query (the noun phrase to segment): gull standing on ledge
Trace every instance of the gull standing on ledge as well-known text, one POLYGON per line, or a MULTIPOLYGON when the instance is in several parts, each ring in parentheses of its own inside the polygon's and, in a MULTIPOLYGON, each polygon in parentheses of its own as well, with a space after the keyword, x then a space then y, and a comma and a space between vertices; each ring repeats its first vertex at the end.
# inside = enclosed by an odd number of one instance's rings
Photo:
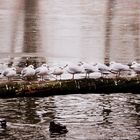
POLYGON ((33 65, 29 65, 28 67, 23 68, 23 70, 21 72, 22 77, 29 79, 27 78, 32 77, 36 74, 35 73, 34 66, 33 65))
POLYGON ((84 69, 86 74, 85 78, 89 78, 89 75, 94 72, 99 72, 98 68, 95 64, 95 67, 94 65, 82 62, 80 62, 81 65, 84 69))
POLYGON ((52 74, 56 76, 56 80, 57 80, 57 76, 60 76, 60 80, 61 80, 61 76, 64 72, 64 70, 68 65, 63 66, 65 67, 58 67, 53 70, 52 74))
POLYGON ((133 69, 133 70, 137 75, 137 77, 140 73, 140 64, 135 61, 133 61, 131 66, 129 67, 133 69))
POLYGON ((74 79, 75 74, 79 74, 85 71, 84 70, 81 66, 82 65, 70 64, 69 63, 67 70, 68 73, 72 74, 72 79, 74 79))
POLYGON ((14 67, 10 67, 12 68, 8 68, 3 71, 2 75, 8 78, 8 82, 9 81, 14 77, 16 76, 16 68, 14 67))
POLYGON ((8 68, 8 66, 4 63, 0 63, 0 74, 2 74, 4 70, 8 68))
POLYGON ((110 69, 113 74, 115 72, 117 74, 116 77, 119 77, 122 71, 130 71, 130 69, 128 65, 123 64, 114 62, 115 61, 110 62, 110 69))
POLYGON ((49 74, 49 66, 46 64, 42 64, 41 66, 35 69, 35 74, 39 75, 40 76, 42 81, 44 80, 44 76, 49 74))
POLYGON ((101 77, 105 77, 103 76, 110 74, 111 72, 110 66, 109 68, 107 65, 100 63, 98 63, 96 64, 101 74, 101 77))

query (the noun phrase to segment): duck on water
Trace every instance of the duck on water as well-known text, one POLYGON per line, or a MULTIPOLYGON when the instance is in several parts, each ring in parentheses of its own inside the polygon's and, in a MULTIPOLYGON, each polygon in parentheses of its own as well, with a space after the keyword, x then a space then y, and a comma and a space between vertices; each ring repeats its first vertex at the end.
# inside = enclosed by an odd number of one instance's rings
POLYGON ((51 121, 49 127, 49 129, 50 133, 54 133, 63 134, 67 133, 68 131, 65 125, 63 125, 59 123, 57 123, 53 121, 51 121))
POLYGON ((1 117, 0 122, 1 128, 5 128, 4 129, 7 127, 7 123, 6 119, 2 118, 1 117))

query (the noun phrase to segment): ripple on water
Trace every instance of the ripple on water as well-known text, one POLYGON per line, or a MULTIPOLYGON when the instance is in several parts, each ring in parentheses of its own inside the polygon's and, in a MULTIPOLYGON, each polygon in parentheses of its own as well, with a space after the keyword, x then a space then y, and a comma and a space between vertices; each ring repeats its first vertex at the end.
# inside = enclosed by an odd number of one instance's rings
POLYGON ((139 129, 140 131, 140 118, 139 120, 140 112, 140 95, 128 93, 128 94, 119 93, 117 94, 109 94, 108 95, 102 94, 91 94, 81 95, 83 94, 74 95, 56 96, 41 98, 22 98, 4 99, 0 99, 1 104, 0 105, 0 111, 1 117, 7 118, 8 124, 7 130, 0 130, 0 140, 5 138, 9 140, 12 139, 20 139, 18 138, 27 139, 32 139, 32 138, 41 140, 50 139, 67 139, 69 140, 74 139, 78 139, 82 140, 87 139, 107 139, 105 140, 111 139, 115 140, 122 139, 126 139, 130 140, 135 139, 140 139, 139 129), (66 125, 69 132, 64 135, 50 135, 49 130, 49 122, 54 119, 56 121, 66 125))

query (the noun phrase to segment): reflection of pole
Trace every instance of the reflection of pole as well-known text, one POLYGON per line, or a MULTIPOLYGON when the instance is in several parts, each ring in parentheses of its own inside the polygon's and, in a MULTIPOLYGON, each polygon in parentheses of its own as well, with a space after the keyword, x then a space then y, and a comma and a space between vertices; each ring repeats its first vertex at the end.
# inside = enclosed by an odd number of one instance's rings
MULTIPOLYGON (((140 48, 139 48, 139 8, 137 7, 136 11, 137 10, 136 13, 138 14, 136 15, 135 19, 136 18, 135 21, 133 22, 133 30, 134 32, 133 32, 134 33, 135 39, 134 39, 134 49, 136 49, 134 50, 135 51, 135 59, 136 59, 136 61, 139 61, 140 59, 139 55, 140 55, 140 48)), ((138 5, 139 6, 139 5, 138 5)))
MULTIPOLYGON (((38 24, 39 22, 39 7, 38 9, 39 3, 38 5, 39 0, 24 0, 24 31, 23 48, 23 52, 28 53, 34 53, 38 51, 37 49, 40 47, 40 32, 38 24)), ((31 57, 33 58, 29 57, 30 58, 23 57, 20 63, 24 62, 22 63, 24 64, 19 64, 19 66, 25 65, 23 66, 27 65, 26 62, 27 58, 29 60, 29 64, 31 64, 35 66, 35 67, 39 64, 36 64, 42 61, 42 57, 40 60, 38 57, 31 57)))
POLYGON ((114 15, 113 11, 114 13, 114 8, 115 0, 108 0, 107 5, 106 17, 106 21, 105 25, 106 23, 105 30, 106 30, 105 33, 105 56, 104 60, 105 62, 103 63, 109 63, 110 59, 110 49, 111 45, 110 47, 111 38, 112 26, 112 20, 114 15))
POLYGON ((42 102, 41 101, 35 98, 26 98, 24 101, 25 105, 24 103, 24 110, 22 107, 22 111, 24 111, 24 117, 25 121, 31 124, 37 123, 40 122, 45 119, 45 122, 49 124, 51 118, 52 121, 55 117, 56 110, 55 109, 56 107, 54 103, 55 103, 54 97, 48 97, 47 100, 44 100, 44 104, 45 106, 38 104, 34 103, 38 100, 38 102, 42 102), (38 111, 38 105, 40 106, 38 111), (50 119, 48 119, 44 118, 46 117, 50 119), (47 109, 48 112, 46 112, 47 109), (44 113, 45 112, 45 115, 44 113))
POLYGON ((24 15, 25 13, 24 29, 24 42, 23 51, 26 52, 36 52, 37 50, 37 46, 39 46, 38 42, 39 36, 39 30, 37 25, 38 21, 37 22, 38 18, 37 16, 38 12, 37 14, 38 10, 37 8, 38 4, 38 0, 25 0, 24 5, 25 12, 24 15))
MULTIPOLYGON (((12 28, 13 26, 12 30, 11 43, 11 47, 10 52, 11 54, 15 53, 15 49, 17 41, 16 43, 17 39, 18 29, 18 22, 20 19, 20 15, 18 14, 20 14, 18 10, 16 9, 14 12, 13 23, 12 28)), ((10 59, 8 65, 11 66, 12 66, 14 61, 14 57, 11 57, 10 55, 10 59)))

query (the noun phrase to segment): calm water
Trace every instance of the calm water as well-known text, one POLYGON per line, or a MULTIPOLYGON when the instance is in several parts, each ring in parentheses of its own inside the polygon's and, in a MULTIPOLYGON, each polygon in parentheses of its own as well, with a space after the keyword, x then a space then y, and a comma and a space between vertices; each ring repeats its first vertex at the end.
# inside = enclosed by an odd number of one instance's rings
MULTIPOLYGON (((41 62, 54 63, 82 61, 107 63, 113 60, 118 62, 127 63, 131 62, 134 60, 140 62, 140 42, 139 38, 140 26, 140 0, 0 0, 0 63, 4 63, 8 64, 12 62, 12 64, 16 65, 23 61, 26 58, 32 57, 31 59, 41 63, 41 62)), ((8 122, 8 126, 6 130, 0 129, 0 139, 12 140, 44 140, 48 139, 69 140, 118 140, 122 139, 135 140, 140 140, 140 96, 138 95, 120 93, 120 94, 101 95, 97 94, 58 96, 43 98, 26 98, 4 99, 0 99, 0 117, 6 118, 8 122), (50 135, 48 128, 49 122, 53 119, 61 123, 66 125, 69 131, 66 135, 50 135)))
POLYGON ((140 17, 139 19, 140 11, 140 0, 71 0, 4 0, 0 0, 0 57, 2 62, 5 61, 8 63, 8 61, 19 61, 20 57, 23 56, 29 57, 30 56, 39 57, 37 56, 43 57, 43 61, 45 61, 49 63, 65 61, 77 61, 81 60, 89 62, 108 62, 113 60, 120 62, 127 63, 135 60, 139 61, 140 59, 139 37, 140 25, 140 17))

